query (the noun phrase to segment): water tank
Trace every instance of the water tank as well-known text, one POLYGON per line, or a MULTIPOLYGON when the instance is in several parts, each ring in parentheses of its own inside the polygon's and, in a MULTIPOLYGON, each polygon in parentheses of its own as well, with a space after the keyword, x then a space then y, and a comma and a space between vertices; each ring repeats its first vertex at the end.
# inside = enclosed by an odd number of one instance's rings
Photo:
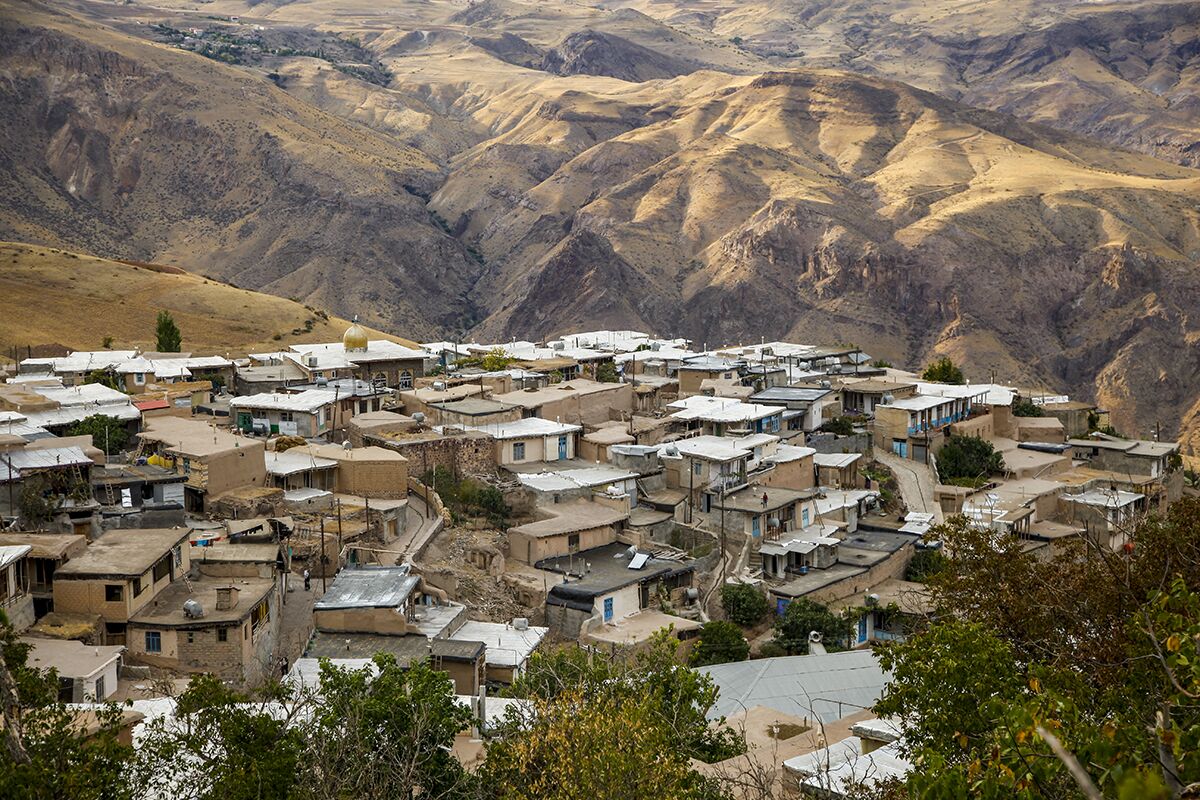
POLYGON ((893 403, 895 399, 894 394, 888 393, 883 395, 881 399, 881 403, 885 405, 889 405, 893 403))
POLYGON ((513 629, 519 631, 524 631, 528 630, 529 624, 528 618, 522 617, 513 618, 513 629))
POLYGON ((650 350, 654 352, 658 352, 661 348, 661 344, 658 342, 653 342, 650 346, 650 350))
POLYGON ((436 391, 444 391, 448 388, 444 381, 435 381, 433 384, 433 389, 436 391))
POLYGON ((328 383, 328 378, 323 376, 319 376, 314 381, 315 385, 320 386, 326 386, 328 383))
POLYGON ((561 341, 557 341, 552 344, 552 350, 560 351, 565 349, 565 342, 561 341))
POLYGON ((866 605, 869 607, 876 607, 879 605, 880 599, 879 595, 875 593, 871 593, 866 596, 866 605))
POLYGON ((827 389, 831 388, 831 382, 827 380, 823 380, 819 383, 821 387, 827 389))
POLYGON ((423 412, 414 412, 412 416, 413 421, 419 424, 424 424, 426 417, 423 412))
POLYGON ((690 602, 696 602, 699 598, 699 590, 695 587, 688 587, 684 593, 685 598, 690 602))
POLYGON ((190 598, 183 603, 183 612, 187 618, 196 619, 200 618, 204 616, 204 611, 202 605, 196 600, 190 598))
POLYGON ((822 633, 814 630, 809 632, 808 638, 809 643, 820 643, 823 637, 822 633))

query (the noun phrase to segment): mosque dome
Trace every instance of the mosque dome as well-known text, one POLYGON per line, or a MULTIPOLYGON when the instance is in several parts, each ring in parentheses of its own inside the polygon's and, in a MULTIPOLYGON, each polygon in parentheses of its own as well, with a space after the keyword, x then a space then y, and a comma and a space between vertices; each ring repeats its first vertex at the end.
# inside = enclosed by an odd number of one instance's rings
POLYGON ((343 346, 345 351, 350 352, 363 352, 367 350, 368 346, 368 336, 366 330, 358 324, 357 316, 355 316, 353 323, 346 331, 343 336, 343 346))

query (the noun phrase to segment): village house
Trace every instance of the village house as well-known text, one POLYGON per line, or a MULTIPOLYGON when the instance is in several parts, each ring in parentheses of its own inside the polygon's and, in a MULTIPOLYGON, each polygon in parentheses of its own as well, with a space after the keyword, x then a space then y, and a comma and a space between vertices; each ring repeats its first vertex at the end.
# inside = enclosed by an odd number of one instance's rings
POLYGON ((523 416, 583 425, 596 426, 613 419, 627 419, 633 410, 633 390, 631 385, 623 383, 607 383, 584 379, 562 381, 541 389, 517 391, 494 395, 492 400, 521 407, 523 416))
POLYGON ((208 382, 209 386, 233 386, 234 366, 233 361, 217 356, 194 357, 185 353, 143 353, 137 357, 116 363, 109 369, 119 378, 123 390, 128 394, 141 394, 153 389, 183 383, 208 382))
POLYGON ((717 436, 741 436, 753 433, 777 434, 781 431, 784 409, 780 407, 746 403, 737 400, 694 395, 669 404, 670 417, 684 432, 695 432, 717 436))
POLYGON ((332 380, 322 380, 314 383, 298 384, 284 388, 284 393, 300 393, 308 391, 317 391, 332 392, 335 396, 328 413, 331 433, 341 434, 355 415, 381 411, 384 404, 391 401, 395 394, 389 387, 355 378, 341 378, 332 380))
POLYGON ((509 558, 527 564, 533 564, 544 559, 567 555, 613 543, 631 514, 628 508, 620 509, 607 504, 585 500, 575 500, 570 502, 538 507, 534 512, 542 518, 531 522, 508 528, 509 558))
POLYGON ((425 352, 385 340, 369 340, 367 332, 356 322, 344 333, 342 342, 334 343, 293 345, 285 356, 304 372, 307 380, 346 378, 357 378, 380 387, 412 388, 416 378, 424 375, 428 356, 425 352))
POLYGON ((166 467, 140 463, 122 464, 113 463, 99 466, 92 471, 91 483, 94 496, 101 505, 101 513, 107 520, 116 520, 115 527, 123 527, 121 520, 137 521, 135 527, 171 527, 183 524, 186 476, 166 467))
POLYGON ((41 670, 55 672, 59 683, 59 701, 66 703, 105 702, 117 691, 120 668, 124 646, 102 646, 86 645, 80 641, 29 637, 21 637, 21 643, 29 647, 26 665, 41 670))
POLYGON ((712 499, 702 526, 711 531, 723 530, 753 539, 765 536, 771 538, 796 530, 808 528, 815 520, 813 500, 818 492, 814 489, 796 490, 752 484, 728 493, 718 493, 712 499))
MULTIPOLYGON (((552 584, 546 599, 547 624, 559 637, 571 639, 595 636, 603 626, 626 624, 632 616, 661 607, 662 603, 684 605, 685 593, 693 585, 695 565, 692 560, 659 558, 624 544, 613 543, 540 560, 535 565, 537 569, 563 576, 562 580, 552 584)), ((676 634, 685 636, 697 626, 691 621, 660 612, 645 615, 654 621, 654 630, 676 623, 676 634)), ((650 636, 654 631, 645 631, 643 636, 650 636)))
POLYGON ((947 387, 942 387, 943 395, 921 394, 893 399, 888 403, 876 405, 874 426, 875 446, 884 447, 899 456, 921 462, 927 462, 929 453, 935 453, 946 441, 945 431, 949 426, 966 420, 979 410, 988 394, 987 387, 947 387))
POLYGON ((274 650, 280 626, 280 594, 277 582, 270 578, 210 577, 202 576, 173 583, 131 615, 128 623, 126 656, 129 661, 182 672, 212 673, 226 680, 255 683, 268 675, 274 667, 274 650))
POLYGON ((0 548, 28 546, 30 550, 16 566, 24 572, 16 576, 15 585, 26 587, 32 599, 34 620, 40 618, 53 610, 53 590, 54 576, 57 569, 71 559, 84 553, 87 548, 87 538, 81 535, 70 533, 27 532, 0 532, 0 548))
POLYGON ((29 589, 26 560, 32 549, 29 544, 0 545, 0 608, 16 630, 23 630, 34 622, 35 616, 33 599, 29 589))
POLYGON ((262 487, 267 484, 263 440, 240 436, 200 421, 164 417, 147 421, 146 430, 139 434, 139 452, 147 457, 148 463, 170 469, 186 477, 184 488, 185 510, 190 511, 204 511, 219 495, 244 487, 262 487))
POLYGON ((92 437, 43 438, 27 441, 19 436, 0 434, 0 517, 24 519, 36 526, 50 526, 56 530, 86 534, 92 532, 93 514, 98 505, 92 497, 91 476, 96 461, 80 445, 92 437), (38 518, 29 519, 31 514, 38 518))
POLYGON ((845 376, 840 380, 841 402, 843 413, 870 417, 874 416, 876 406, 889 403, 895 400, 914 396, 917 392, 917 384, 913 382, 896 381, 879 378, 858 378, 851 376, 845 376))
POLYGON ((274 354, 258 354, 251 356, 249 363, 244 365, 238 364, 231 388, 235 395, 244 396, 274 393, 286 387, 303 383, 307 378, 306 373, 293 361, 284 357, 282 353, 274 354))
POLYGON ((808 432, 818 429, 825 422, 839 416, 841 409, 838 394, 829 387, 775 386, 758 392, 750 396, 749 403, 771 406, 780 406, 784 408, 783 421, 785 430, 804 431, 808 432))
POLYGON ((335 463, 336 468, 333 472, 333 492, 369 498, 406 498, 408 493, 409 460, 393 450, 377 446, 349 447, 329 444, 301 446, 289 449, 284 455, 291 454, 293 458, 311 457, 335 463))
POLYGON ((679 363, 675 373, 677 377, 679 398, 682 399, 701 394, 703 383, 707 380, 740 381, 740 368, 744 362, 702 354, 683 358, 679 363))
MULTIPOLYGON (((431 385, 408 389, 399 393, 399 399, 403 407, 403 412, 410 417, 416 414, 423 414, 426 424, 439 424, 440 410, 435 405, 452 403, 471 398, 483 400, 488 399, 493 392, 490 388, 480 383, 464 383, 452 384, 438 380, 431 385)), ((518 412, 514 416, 518 418, 523 415, 518 412)))
POLYGON ((469 429, 490 436, 495 442, 495 462, 502 466, 539 462, 563 461, 575 458, 578 437, 582 429, 579 425, 560 423, 537 417, 530 417, 511 422, 481 426, 469 429))
POLYGON ((84 552, 58 567, 53 576, 54 614, 99 618, 103 625, 103 644, 125 645, 127 626, 132 617, 189 570, 188 528, 112 530, 91 543, 84 552))
POLYGON ((56 379, 0 384, 0 411, 11 411, 22 415, 27 424, 60 435, 71 426, 90 416, 106 416, 122 422, 131 433, 135 431, 141 416, 128 395, 98 383, 66 386, 56 379))
POLYGON ((590 500, 597 494, 601 494, 609 505, 623 507, 630 510, 636 506, 638 495, 637 485, 638 473, 610 466, 590 465, 572 465, 571 467, 553 470, 519 471, 516 476, 523 487, 534 493, 539 506, 551 505, 579 499, 590 500))
POLYGON ((841 489, 857 488, 859 485, 858 466, 863 456, 858 453, 815 453, 812 458, 812 462, 816 470, 816 478, 818 485, 841 489))
POLYGON ((427 585, 421 576, 412 574, 407 566, 358 566, 342 569, 324 595, 314 603, 313 620, 316 631, 306 648, 306 658, 369 658, 379 652, 394 655, 401 666, 429 659, 433 668, 448 673, 459 694, 477 694, 486 681, 485 643, 450 637, 466 622, 466 607, 448 601, 443 591, 427 585))
POLYGON ((338 396, 332 391, 312 389, 294 393, 275 393, 233 398, 230 402, 231 415, 238 430, 247 435, 285 435, 315 438, 327 435, 333 427, 334 408, 338 396))
POLYGON ((33 357, 22 360, 19 366, 19 374, 23 376, 56 376, 64 386, 74 386, 82 384, 90 378, 94 372, 111 372, 116 365, 136 358, 139 354, 134 350, 119 351, 113 350, 100 351, 74 351, 65 356, 49 357, 33 357))
POLYGON ((488 685, 506 686, 511 684, 525 673, 530 658, 542 643, 549 631, 547 627, 531 626, 527 619, 519 618, 511 622, 501 623, 467 620, 447 638, 454 641, 466 643, 483 643, 486 647, 485 661, 486 665, 486 677, 488 685))

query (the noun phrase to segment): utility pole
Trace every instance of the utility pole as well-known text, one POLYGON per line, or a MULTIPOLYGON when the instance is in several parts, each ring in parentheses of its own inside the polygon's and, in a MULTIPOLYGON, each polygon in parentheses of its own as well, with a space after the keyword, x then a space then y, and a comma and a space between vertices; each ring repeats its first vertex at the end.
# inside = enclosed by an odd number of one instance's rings
POLYGON ((726 582, 728 565, 727 560, 725 523, 726 488, 723 483, 719 495, 721 504, 720 525, 720 538, 721 554, 722 576, 722 586, 726 582))
POLYGON ((339 561, 340 559, 340 554, 343 546, 342 531, 342 524, 341 503, 339 498, 336 505, 337 517, 337 536, 339 561))
POLYGON ((321 567, 322 593, 324 594, 327 588, 326 579, 328 559, 326 552, 324 516, 322 514, 320 523, 321 557, 320 555, 321 567))

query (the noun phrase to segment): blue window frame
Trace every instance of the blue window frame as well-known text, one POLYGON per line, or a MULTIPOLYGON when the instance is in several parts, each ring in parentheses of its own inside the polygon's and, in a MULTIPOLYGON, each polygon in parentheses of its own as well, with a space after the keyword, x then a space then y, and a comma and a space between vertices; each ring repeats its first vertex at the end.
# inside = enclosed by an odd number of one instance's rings
POLYGON ((603 604, 603 618, 605 622, 609 622, 613 619, 614 611, 614 603, 613 598, 609 597, 604 599, 603 604))
POLYGON ((761 534, 761 523, 759 517, 756 516, 752 518, 752 537, 759 537, 761 534))
POLYGON ((147 653, 161 653, 161 633, 158 631, 145 631, 145 649, 147 653))

